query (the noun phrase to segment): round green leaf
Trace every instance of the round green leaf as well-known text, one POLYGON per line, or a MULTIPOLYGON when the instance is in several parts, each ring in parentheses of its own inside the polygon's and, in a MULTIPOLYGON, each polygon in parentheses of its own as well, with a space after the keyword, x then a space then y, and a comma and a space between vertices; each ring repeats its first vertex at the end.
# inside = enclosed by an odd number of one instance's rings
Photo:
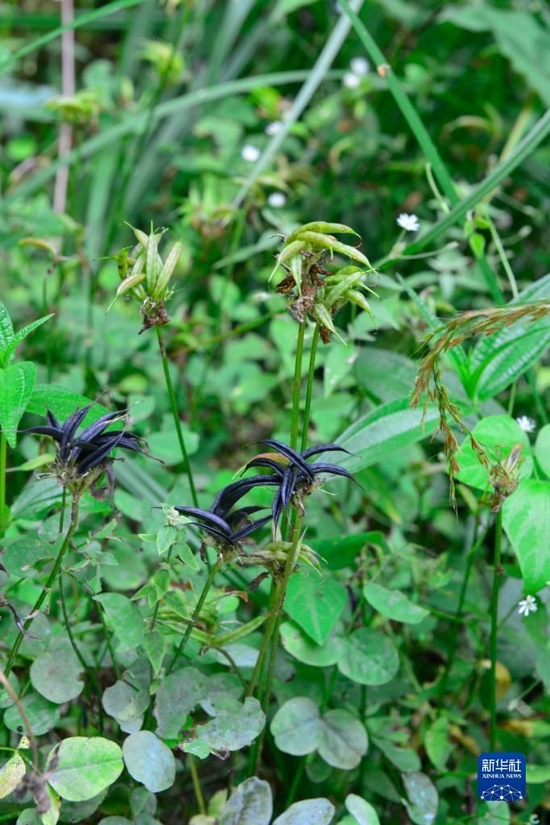
POLYGON ((163 681, 156 695, 155 714, 158 722, 157 735, 166 739, 176 739, 185 723, 186 717, 193 708, 208 695, 207 677, 194 668, 186 668, 170 674, 163 681))
POLYGON ((335 664, 338 660, 342 651, 342 644, 340 639, 331 637, 322 645, 318 645, 302 632, 298 626, 290 622, 281 624, 280 632, 283 646, 294 658, 303 663, 317 667, 326 667, 335 664))
POLYGON ((224 807, 219 818, 218 825, 269 825, 272 814, 272 792, 268 783, 255 777, 251 777, 237 787, 224 807))
POLYGON ((526 594, 534 594, 544 587, 550 579, 550 517, 550 481, 525 480, 521 483, 516 490, 504 503, 502 511, 502 520, 503 526, 518 559, 524 581, 526 594))
POLYGON ((334 806, 326 798, 316 798, 301 801, 292 805, 280 816, 273 823, 273 825, 330 825, 335 812, 334 806))
POLYGON ((403 773, 402 775, 403 783, 409 800, 404 800, 410 819, 418 825, 424 825, 435 820, 437 814, 439 802, 437 789, 427 775, 419 772, 403 773))
POLYGON ((30 670, 30 678, 35 689, 48 700, 57 704, 61 704, 76 698, 83 690, 84 684, 81 678, 82 666, 68 642, 38 656, 32 664, 30 670))
POLYGON ((88 800, 81 802, 69 802, 66 800, 62 802, 60 819, 64 823, 72 823, 89 822, 92 816, 102 803, 107 793, 106 788, 102 792, 88 800))
POLYGON ((359 684, 372 685, 380 685, 389 682, 397 672, 399 668, 399 658, 397 650, 392 641, 381 632, 364 628, 360 628, 344 640, 344 651, 338 663, 338 667, 343 674, 359 684))
POLYGON ((101 737, 90 738, 84 737, 71 737, 62 741, 60 745, 51 751, 46 768, 51 770, 48 781, 61 797, 69 801, 82 801, 90 799, 115 782, 124 767, 121 749, 116 743, 101 737))
POLYGON ((133 733, 137 730, 134 726, 137 721, 142 719, 150 700, 149 692, 145 689, 139 690, 124 681, 120 680, 110 687, 105 689, 102 699, 103 706, 107 714, 116 720, 124 731, 133 733))
POLYGON ((265 716, 258 701, 254 698, 247 697, 242 705, 238 702, 231 701, 231 706, 226 709, 221 709, 211 721, 197 728, 197 737, 208 745, 211 750, 218 751, 236 751, 250 744, 260 734, 265 724, 265 716))
MULTIPOLYGON (((522 446, 521 459, 518 471, 518 479, 528 478, 532 474, 533 464, 529 439, 527 435, 512 417, 504 415, 484 417, 474 428, 473 435, 482 446, 492 463, 502 462, 508 458, 513 448, 518 444, 522 446)), ((460 468, 457 474, 457 478, 464 483, 481 490, 488 490, 491 486, 487 470, 479 460, 471 445, 469 437, 465 438, 456 456, 460 468)))
POLYGON ((445 770, 447 761, 454 749, 454 747, 449 738, 448 721, 447 717, 439 717, 430 727, 426 733, 425 740, 425 745, 428 756, 435 767, 442 771, 445 770))
POLYGON ((278 748, 282 751, 296 756, 309 754, 316 750, 320 743, 323 731, 318 709, 310 699, 303 697, 294 697, 288 701, 277 711, 271 723, 270 729, 278 748))
POLYGON ((290 579, 284 605, 285 611, 318 645, 322 645, 328 638, 336 622, 348 600, 346 588, 332 578, 321 579, 317 573, 294 576, 290 579))
MULTIPOLYGON (((59 707, 38 694, 33 693, 29 693, 20 700, 21 704, 30 724, 32 734, 38 736, 46 733, 54 727, 59 719, 59 707)), ((26 733, 25 725, 20 715, 17 707, 14 705, 7 709, 4 715, 4 724, 10 730, 20 733, 26 733)))
POLYGON ((318 749, 320 755, 327 763, 333 767, 349 770, 357 766, 368 749, 368 738, 364 727, 359 720, 343 709, 335 709, 327 712, 323 718, 323 733, 318 749))
POLYGON ((345 800, 345 805, 347 809, 357 822, 357 825, 381 825, 377 813, 371 804, 357 795, 353 794, 349 794, 345 800))
POLYGON ((363 589, 363 593, 368 602, 381 614, 393 620, 405 623, 415 624, 420 622, 429 615, 429 611, 410 601, 405 594, 398 590, 391 590, 375 583, 367 583, 363 589))
POLYGON ((165 790, 174 784, 176 766, 175 759, 171 750, 150 731, 140 731, 129 736, 123 743, 123 756, 126 767, 132 777, 143 784, 151 793, 157 793, 165 790))

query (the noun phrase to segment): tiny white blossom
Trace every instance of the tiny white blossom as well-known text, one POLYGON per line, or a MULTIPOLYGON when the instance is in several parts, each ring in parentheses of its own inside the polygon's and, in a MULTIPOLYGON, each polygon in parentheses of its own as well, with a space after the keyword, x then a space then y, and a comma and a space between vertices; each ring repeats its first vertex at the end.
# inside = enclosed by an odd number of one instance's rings
POLYGON ((516 420, 520 428, 525 432, 533 432, 536 428, 536 421, 528 416, 524 415, 517 417, 516 420))
POLYGON ((419 230, 420 226, 419 220, 417 216, 413 214, 401 213, 396 220, 399 227, 409 232, 414 232, 419 230))
POLYGON ((360 82, 360 77, 352 72, 347 72, 344 76, 343 81, 343 85, 347 88, 351 89, 355 89, 359 86, 360 82))
POLYGON ((280 192, 272 192, 268 197, 267 201, 270 206, 276 208, 280 208, 284 206, 286 202, 286 198, 284 194, 280 192))
POLYGON ((535 597, 531 595, 527 595, 525 598, 518 603, 518 613, 527 617, 530 612, 537 612, 538 606, 535 597))
POLYGON ((351 72, 360 77, 366 75, 369 71, 370 65, 367 59, 363 57, 356 57, 351 60, 350 67, 351 72))
POLYGON ((274 121, 269 123, 268 123, 265 129, 265 133, 270 136, 273 136, 281 132, 284 124, 280 121, 274 121))
POLYGON ((251 144, 247 144, 242 148, 241 155, 242 159, 248 162, 253 163, 257 161, 260 156, 260 150, 255 146, 251 144))

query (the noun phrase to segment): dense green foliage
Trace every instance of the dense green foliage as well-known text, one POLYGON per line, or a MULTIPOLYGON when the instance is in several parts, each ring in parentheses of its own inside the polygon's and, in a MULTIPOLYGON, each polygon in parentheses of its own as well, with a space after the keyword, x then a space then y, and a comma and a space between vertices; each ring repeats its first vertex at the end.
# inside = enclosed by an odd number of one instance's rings
POLYGON ((549 647, 550 547, 550 278, 548 266, 550 15, 544 3, 509 0, 330 2, 323 0, 125 0, 68 2, 4 2, 0 19, 1 186, 0 405, 0 821, 28 825, 85 822, 107 825, 358 825, 541 823, 550 806, 549 647), (528 798, 486 803, 476 793, 477 758, 485 751, 526 754, 528 798))

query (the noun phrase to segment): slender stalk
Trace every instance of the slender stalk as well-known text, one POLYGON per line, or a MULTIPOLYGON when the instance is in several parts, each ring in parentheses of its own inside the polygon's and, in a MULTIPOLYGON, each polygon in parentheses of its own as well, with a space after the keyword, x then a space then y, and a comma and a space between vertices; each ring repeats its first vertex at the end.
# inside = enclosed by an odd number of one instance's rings
MULTIPOLYGON (((71 25, 74 20, 74 11, 73 0, 60 0, 61 12, 61 23, 63 27, 61 42, 62 94, 67 97, 73 97, 76 89, 75 74, 75 39, 74 30, 71 25)), ((68 184, 69 180, 69 166, 61 165, 57 171, 54 185, 53 212, 64 213, 66 209, 68 184)), ((73 126, 69 123, 62 123, 60 128, 58 142, 58 156, 61 160, 66 157, 71 151, 73 139, 73 126)))
POLYGON ((490 752, 494 751, 496 742, 497 689, 496 676, 498 629, 498 606, 501 571, 502 525, 502 511, 500 510, 497 515, 495 526, 494 565, 492 593, 490 609, 491 623, 490 646, 490 727, 489 746, 490 752))
POLYGON ((195 795, 200 814, 205 816, 207 811, 204 798, 201 787, 197 766, 193 755, 189 753, 187 759, 192 780, 195 795))
POLYGON ((57 556, 47 581, 33 607, 28 617, 23 624, 23 631, 19 631, 18 635, 11 650, 5 667, 4 674, 8 677, 11 672, 15 658, 24 637, 24 631, 28 630, 45 600, 50 593, 59 575, 63 560, 69 548, 78 523, 79 495, 75 494, 73 497, 71 511, 71 520, 68 529, 57 556))
POLYGON ((67 609, 63 589, 63 583, 62 576, 60 576, 60 600, 66 631, 72 648, 88 678, 96 695, 98 714, 99 729, 103 733, 103 713, 101 701, 102 695, 102 691, 93 668, 90 668, 79 649, 73 634, 67 609))
POLYGON ((169 368, 169 364, 162 331, 161 326, 155 326, 157 335, 164 373, 166 386, 169 397, 174 422, 184 464, 191 492, 192 499, 194 507, 198 507, 198 500, 189 458, 183 434, 175 393, 170 374, 169 368))
MULTIPOLYGON (((117 680, 120 680, 121 676, 121 672, 115 656, 111 641, 111 635, 106 623, 103 608, 99 602, 98 604, 98 613, 103 629, 106 648, 110 655, 113 668, 117 680)), ((102 655, 99 659, 99 665, 101 664, 105 651, 103 651, 102 655)))
POLYGON ((487 216, 486 216, 489 226, 489 230, 499 256, 500 260, 509 282, 513 299, 518 299, 519 293, 515 277, 515 276, 511 267, 503 245, 499 234, 492 220, 487 216))
POLYGON ((6 481, 7 459, 7 442, 3 430, 0 430, 0 536, 4 535, 7 525, 6 502, 6 481))
POLYGON ((276 621, 276 608, 279 598, 278 592, 279 584, 278 580, 274 578, 272 586, 268 610, 269 618, 265 628, 264 635, 257 660, 246 692, 246 697, 251 697, 254 693, 257 684, 259 680, 263 664, 268 651, 273 633, 274 625, 276 621))
POLYGON ((318 344, 320 334, 320 329, 319 324, 316 324, 313 335, 310 354, 305 403, 302 431, 301 452, 307 448, 311 408, 316 357, 318 344))
POLYGON ((171 673, 176 663, 182 654, 198 619, 202 608, 208 593, 216 575, 222 567, 224 563, 223 559, 219 558, 209 571, 208 576, 197 603, 181 641, 175 653, 171 663, 167 669, 166 676, 171 673))
POLYGON ((291 427, 290 443, 291 449, 296 449, 298 441, 298 437, 300 417, 300 393, 301 383, 304 342, 306 323, 304 320, 299 327, 295 359, 295 366, 293 386, 291 427))

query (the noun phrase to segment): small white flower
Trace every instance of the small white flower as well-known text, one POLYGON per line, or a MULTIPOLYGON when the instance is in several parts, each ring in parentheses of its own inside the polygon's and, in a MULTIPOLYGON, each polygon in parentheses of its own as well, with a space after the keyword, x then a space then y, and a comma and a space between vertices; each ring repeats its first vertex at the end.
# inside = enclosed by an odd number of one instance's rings
POLYGON ((401 213, 396 220, 399 227, 409 232, 414 232, 419 230, 420 226, 419 220, 417 216, 413 214, 401 213))
POLYGON ((242 159, 248 162, 253 163, 257 161, 260 156, 260 150, 255 146, 251 144, 247 144, 242 148, 241 155, 242 159))
POLYGON ((283 127, 283 123, 280 121, 274 121, 266 125, 265 132, 268 136, 273 136, 280 133, 283 127))
POLYGON ((350 67, 351 72, 360 77, 366 75, 369 71, 370 65, 367 59, 363 57, 356 57, 351 60, 350 67))
POLYGON ((527 617, 530 612, 537 612, 538 606, 535 597, 531 595, 527 595, 525 598, 518 603, 518 613, 527 617))
POLYGON ((286 202, 286 198, 284 194, 280 192, 272 192, 268 197, 267 201, 270 206, 276 208, 280 208, 284 206, 286 202))
POLYGON ((516 418, 516 420, 520 428, 525 432, 532 432, 536 430, 536 421, 530 417, 525 415, 523 415, 516 418))
POLYGON ((359 86, 360 82, 360 77, 352 72, 347 72, 344 76, 343 81, 343 85, 347 88, 351 89, 355 89, 359 86))

